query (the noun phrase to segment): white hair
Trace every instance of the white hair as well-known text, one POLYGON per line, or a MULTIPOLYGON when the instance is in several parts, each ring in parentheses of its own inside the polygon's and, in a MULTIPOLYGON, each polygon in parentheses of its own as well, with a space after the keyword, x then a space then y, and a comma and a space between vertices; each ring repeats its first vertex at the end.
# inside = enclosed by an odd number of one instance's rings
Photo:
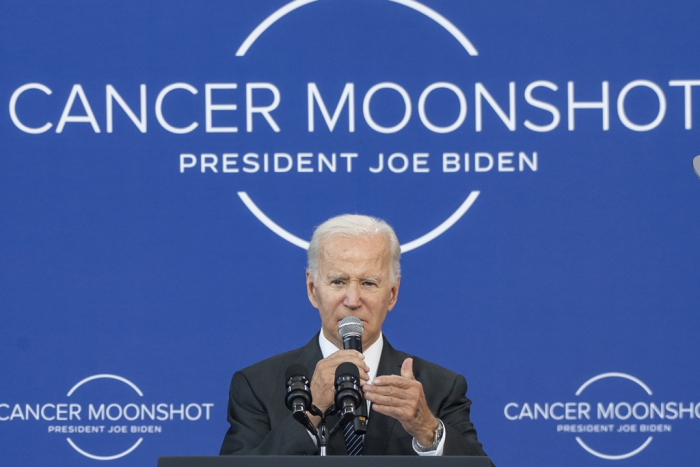
POLYGON ((317 278, 319 258, 319 252, 322 244, 336 237, 355 238, 383 235, 389 241, 390 257, 389 273, 392 284, 396 284, 398 277, 401 273, 400 262, 401 249, 398 239, 392 227, 384 220, 364 215, 344 214, 327 220, 317 227, 314 232, 308 250, 308 263, 307 268, 314 282, 317 278))

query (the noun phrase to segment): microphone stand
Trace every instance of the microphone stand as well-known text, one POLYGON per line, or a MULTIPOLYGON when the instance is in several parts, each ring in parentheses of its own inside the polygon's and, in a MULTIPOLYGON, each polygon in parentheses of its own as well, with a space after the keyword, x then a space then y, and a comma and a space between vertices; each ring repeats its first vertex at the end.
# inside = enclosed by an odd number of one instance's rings
POLYGON ((335 433, 346 423, 352 419, 355 415, 352 413, 345 414, 333 427, 329 432, 328 430, 326 420, 328 416, 335 414, 340 410, 334 405, 328 408, 325 412, 321 412, 313 403, 309 410, 310 414, 322 417, 317 429, 309 420, 307 428, 316 438, 319 449, 319 456, 327 456, 327 451, 328 439, 335 433))

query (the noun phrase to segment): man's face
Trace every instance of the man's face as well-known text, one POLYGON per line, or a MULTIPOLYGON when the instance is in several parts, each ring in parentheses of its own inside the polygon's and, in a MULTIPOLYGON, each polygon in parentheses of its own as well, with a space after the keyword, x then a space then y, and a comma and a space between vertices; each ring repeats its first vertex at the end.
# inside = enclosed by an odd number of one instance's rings
POLYGON ((383 234, 358 238, 348 238, 336 237, 322 244, 319 253, 319 261, 317 277, 315 283, 307 270, 307 292, 312 305, 319 310, 324 335, 338 347, 342 349, 342 341, 338 332, 338 326, 341 320, 349 316, 355 316, 361 320, 364 327, 363 348, 367 348, 377 340, 386 315, 394 306, 397 300, 400 278, 398 276, 396 284, 392 284, 390 274, 390 258, 389 241, 383 234))

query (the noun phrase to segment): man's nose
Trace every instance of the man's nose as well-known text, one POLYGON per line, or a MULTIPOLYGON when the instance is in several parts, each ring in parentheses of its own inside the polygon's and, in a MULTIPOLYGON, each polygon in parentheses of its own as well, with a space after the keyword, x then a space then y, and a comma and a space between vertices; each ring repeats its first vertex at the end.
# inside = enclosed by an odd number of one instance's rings
POLYGON ((355 282, 350 282, 346 290, 346 294, 344 302, 345 306, 352 309, 357 309, 362 305, 361 294, 361 289, 359 283, 355 282))

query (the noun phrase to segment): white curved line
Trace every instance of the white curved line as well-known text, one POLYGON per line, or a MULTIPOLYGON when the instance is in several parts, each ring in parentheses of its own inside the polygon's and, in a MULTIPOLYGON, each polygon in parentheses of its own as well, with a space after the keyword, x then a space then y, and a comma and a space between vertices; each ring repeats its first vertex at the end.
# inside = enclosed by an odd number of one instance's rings
POLYGON ((633 456, 637 454, 643 450, 649 445, 653 438, 651 436, 639 447, 633 451, 625 454, 619 455, 608 455, 600 453, 587 446, 577 435, 576 439, 579 444, 588 452, 600 458, 611 460, 620 460, 628 458, 633 456))
POLYGON ((245 192, 242 191, 237 193, 248 209, 252 212, 255 217, 267 227, 282 238, 299 247, 308 250, 309 243, 290 233, 278 225, 263 213, 255 204, 245 192))
POLYGON ((84 384, 90 381, 97 379, 114 379, 123 382, 131 387, 135 390, 138 395, 143 397, 143 393, 135 384, 128 380, 120 376, 108 374, 98 374, 86 378, 82 380, 72 387, 66 396, 70 397, 74 391, 84 384))
POLYGON ((615 377, 623 378, 628 379, 636 383, 644 389, 648 394, 648 395, 652 395, 652 391, 647 385, 637 378, 628 374, 615 372, 611 372, 598 375, 592 378, 587 381, 576 391, 575 395, 577 396, 581 394, 585 388, 594 382, 604 378, 615 377))
POLYGON ((97 456, 89 453, 79 448, 70 438, 66 438, 68 442, 76 451, 85 456, 92 459, 96 460, 107 461, 117 459, 123 457, 127 455, 137 448, 143 440, 143 438, 139 438, 139 439, 132 447, 125 451, 119 454, 111 456, 97 456))
MULTIPOLYGON (((479 195, 480 191, 472 191, 465 201, 462 204, 450 217, 433 230, 417 239, 400 246, 402 253, 415 249, 431 241, 443 233, 458 221, 471 206, 479 195)), ((299 247, 308 250, 309 243, 290 233, 281 227, 264 214, 251 199, 246 192, 240 191, 238 195, 246 206, 257 219, 267 227, 282 238, 299 247)))
MULTIPOLYGON (((450 33, 465 49, 470 56, 478 56, 478 51, 468 39, 456 26, 443 16, 430 8, 414 0, 388 0, 412 9, 428 17, 436 22, 450 33)), ((276 11, 257 26, 244 41, 236 52, 235 56, 244 56, 253 43, 271 26, 277 21, 287 14, 307 4, 317 1, 318 0, 294 0, 276 11)))
POLYGON ((419 247, 431 241, 446 231, 460 219, 472 205, 481 192, 479 191, 472 191, 470 194, 458 209, 446 220, 437 227, 428 233, 408 243, 401 245, 401 252, 404 253, 419 247))
POLYGON ((273 24, 288 13, 309 3, 314 2, 318 0, 294 0, 276 11, 262 22, 252 31, 239 48, 235 55, 238 56, 243 56, 262 33, 273 24))
POLYGON ((473 45, 463 33, 452 23, 443 16, 430 8, 414 0, 388 0, 413 9, 423 14, 436 22, 449 32, 465 49, 470 56, 477 56, 478 52, 473 45))

